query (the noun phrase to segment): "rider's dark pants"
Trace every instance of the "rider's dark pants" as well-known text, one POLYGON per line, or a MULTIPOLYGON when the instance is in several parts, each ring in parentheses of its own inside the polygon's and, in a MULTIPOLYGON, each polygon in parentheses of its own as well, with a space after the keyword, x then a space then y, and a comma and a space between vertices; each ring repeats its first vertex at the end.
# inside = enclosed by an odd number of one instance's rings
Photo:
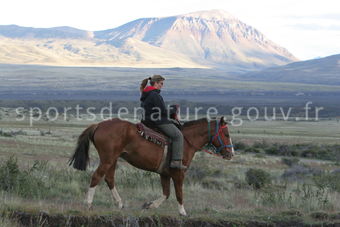
POLYGON ((158 128, 166 135, 171 138, 172 142, 172 160, 182 160, 183 158, 183 148, 184 138, 182 132, 173 124, 163 124, 161 125, 157 125, 158 128))

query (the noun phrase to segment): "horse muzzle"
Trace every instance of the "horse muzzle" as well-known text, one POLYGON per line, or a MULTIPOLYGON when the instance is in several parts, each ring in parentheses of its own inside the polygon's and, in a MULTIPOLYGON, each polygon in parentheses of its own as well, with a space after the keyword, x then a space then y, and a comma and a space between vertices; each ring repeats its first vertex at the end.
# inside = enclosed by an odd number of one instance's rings
POLYGON ((232 150, 231 152, 227 152, 223 157, 223 159, 231 160, 233 158, 234 154, 234 153, 232 150))

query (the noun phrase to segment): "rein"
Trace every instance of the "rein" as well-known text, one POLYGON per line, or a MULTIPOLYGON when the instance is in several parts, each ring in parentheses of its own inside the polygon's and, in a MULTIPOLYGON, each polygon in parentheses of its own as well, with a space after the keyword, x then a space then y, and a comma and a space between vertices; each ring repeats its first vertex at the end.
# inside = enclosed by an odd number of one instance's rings
POLYGON ((201 150, 207 153, 220 157, 221 155, 219 154, 223 148, 230 148, 234 146, 232 144, 228 145, 224 144, 220 136, 221 131, 228 126, 225 126, 227 125, 219 127, 217 119, 216 121, 216 129, 215 134, 212 138, 210 132, 211 127, 210 126, 210 121, 208 121, 208 135, 209 141, 208 146, 213 148, 214 150, 214 152, 212 152, 208 150, 199 148, 193 144, 184 136, 184 138, 188 143, 189 144, 197 150, 201 150), (211 143, 217 138, 220 143, 221 147, 217 148, 211 143))
POLYGON ((221 156, 217 154, 208 150, 200 148, 191 143, 184 135, 184 139, 188 142, 187 143, 193 147, 197 150, 201 150, 205 152, 215 156, 219 157, 221 156))
POLYGON ((215 150, 215 153, 220 153, 223 148, 231 148, 234 146, 230 144, 231 145, 224 144, 221 138, 220 134, 224 128, 228 128, 227 127, 226 125, 218 127, 218 121, 216 120, 216 127, 215 135, 212 137, 210 137, 210 123, 208 120, 208 138, 211 138, 209 143, 208 146, 212 146, 215 150), (216 139, 216 136, 221 146, 217 148, 211 143, 216 139))

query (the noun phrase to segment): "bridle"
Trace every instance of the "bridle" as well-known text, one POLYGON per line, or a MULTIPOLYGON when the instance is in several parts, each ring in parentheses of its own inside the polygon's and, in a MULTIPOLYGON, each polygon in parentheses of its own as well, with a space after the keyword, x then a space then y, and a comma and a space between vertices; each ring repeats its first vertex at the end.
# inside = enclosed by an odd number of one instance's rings
POLYGON ((219 154, 223 148, 230 148, 235 147, 231 144, 228 145, 223 142, 220 135, 223 129, 228 127, 226 126, 228 125, 221 125, 221 127, 216 119, 216 126, 215 135, 211 137, 210 132, 210 123, 208 120, 208 138, 210 138, 209 141, 208 146, 212 147, 214 149, 214 153, 219 154), (213 145, 213 143, 216 139, 217 138, 221 146, 217 148, 217 147, 213 145))
POLYGON ((221 155, 220 153, 223 148, 230 148, 235 147, 231 144, 227 145, 228 144, 224 144, 221 138, 220 134, 224 128, 227 128, 227 125, 221 126, 219 124, 217 119, 216 122, 216 128, 214 137, 213 135, 212 137, 210 132, 211 130, 210 122, 208 119, 208 134, 209 142, 207 146, 213 148, 213 152, 212 152, 208 150, 199 148, 194 145, 184 136, 185 140, 192 146, 197 150, 202 150, 207 153, 218 156, 222 156, 221 155), (217 147, 213 145, 213 143, 216 138, 217 138, 221 146, 217 148, 217 147))

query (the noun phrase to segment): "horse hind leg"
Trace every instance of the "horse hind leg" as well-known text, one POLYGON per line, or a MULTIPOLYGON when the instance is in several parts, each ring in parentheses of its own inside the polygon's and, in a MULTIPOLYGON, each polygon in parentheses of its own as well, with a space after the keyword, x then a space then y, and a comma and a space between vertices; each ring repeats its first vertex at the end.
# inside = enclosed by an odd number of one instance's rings
POLYGON ((86 202, 88 206, 89 209, 91 209, 96 187, 100 181, 106 173, 112 164, 108 163, 103 163, 102 165, 101 163, 93 174, 91 180, 90 187, 87 193, 86 198, 86 202))
POLYGON ((122 209, 123 207, 123 205, 122 200, 118 193, 114 183, 114 178, 116 165, 117 161, 114 162, 114 163, 109 169, 106 175, 105 176, 105 180, 111 192, 112 196, 112 197, 118 204, 119 209, 122 209))
POLYGON ((161 182, 163 191, 163 195, 159 198, 153 201, 145 203, 143 206, 143 209, 158 208, 165 200, 169 198, 170 192, 170 177, 161 175, 161 182))

